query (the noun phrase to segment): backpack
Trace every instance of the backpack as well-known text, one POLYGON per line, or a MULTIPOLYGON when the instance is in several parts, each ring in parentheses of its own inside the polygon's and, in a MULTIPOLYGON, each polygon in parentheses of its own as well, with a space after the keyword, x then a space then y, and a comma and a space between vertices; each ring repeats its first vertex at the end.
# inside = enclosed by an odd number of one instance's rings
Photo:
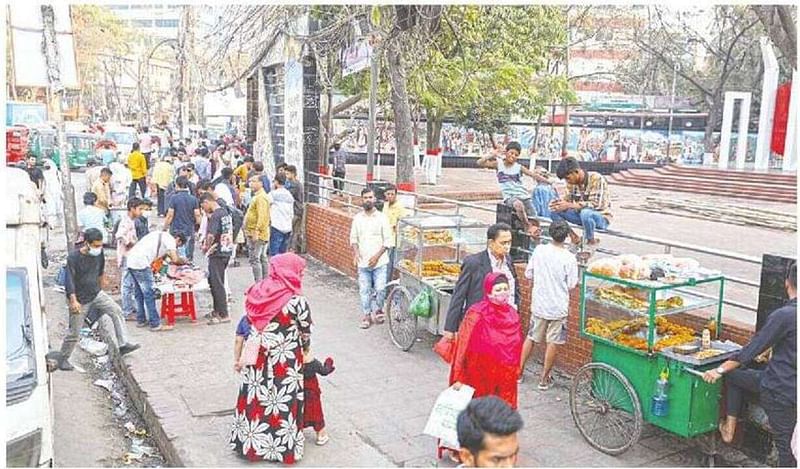
POLYGON ((234 240, 237 236, 240 230, 243 225, 244 219, 244 213, 239 209, 235 207, 229 205, 223 201, 220 205, 224 207, 232 219, 232 224, 233 232, 232 234, 234 240))

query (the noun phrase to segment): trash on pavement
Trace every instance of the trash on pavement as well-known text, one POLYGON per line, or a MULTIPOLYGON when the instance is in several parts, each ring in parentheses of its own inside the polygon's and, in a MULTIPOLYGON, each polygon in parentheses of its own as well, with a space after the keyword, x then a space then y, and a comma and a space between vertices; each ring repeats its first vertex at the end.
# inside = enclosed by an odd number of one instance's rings
POLYGON ((106 355, 102 355, 104 356, 100 356, 95 359, 95 363, 99 366, 105 365, 109 360, 109 357, 106 355))
POLYGON ((111 392, 113 387, 113 381, 111 380, 97 379, 93 384, 97 386, 102 387, 108 391, 111 392))
POLYGON ((136 429, 135 425, 131 422, 129 421, 124 424, 124 428, 129 431, 127 432, 133 433, 137 430, 136 429))
POLYGON ((128 410, 126 406, 124 405, 120 405, 116 407, 115 407, 113 411, 113 415, 116 417, 121 418, 125 416, 127 414, 128 410))
POLYGON ((102 356, 107 354, 108 348, 107 344, 95 340, 88 337, 85 337, 80 340, 79 344, 81 348, 92 355, 97 356, 102 356))

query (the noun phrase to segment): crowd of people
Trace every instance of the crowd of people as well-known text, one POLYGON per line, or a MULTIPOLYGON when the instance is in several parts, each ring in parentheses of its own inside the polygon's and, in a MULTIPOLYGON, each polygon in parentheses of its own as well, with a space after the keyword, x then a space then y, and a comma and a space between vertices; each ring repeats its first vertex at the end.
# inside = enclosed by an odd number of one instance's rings
MULTIPOLYGON (((108 164, 93 164, 86 173, 89 190, 83 196, 84 207, 78 215, 80 242, 67 257, 65 290, 70 310, 69 330, 61 349, 60 370, 74 369, 69 360, 83 325, 105 315, 111 318, 121 355, 140 348, 127 337, 126 320, 155 332, 171 329, 161 321, 156 304, 154 265, 165 259, 173 265, 193 264, 202 251, 213 305, 205 318, 210 326, 231 322, 226 271, 245 249, 254 281, 245 294, 245 311, 236 328, 233 369, 242 376, 229 442, 230 448, 247 460, 268 460, 289 464, 302 460, 304 448, 303 428, 313 428, 318 446, 328 443, 318 378, 336 370, 332 359, 318 360, 311 349, 311 311, 302 286, 306 263, 301 257, 304 190, 295 167, 281 162, 270 176, 242 142, 232 139, 211 144, 186 138, 159 155, 145 140, 135 143, 130 154, 108 164), (121 306, 103 292, 106 277, 103 246, 114 244, 121 275, 121 306), (161 221, 151 223, 153 208, 161 221)), ((443 356, 450 365, 449 385, 457 389, 466 384, 475 389, 472 403, 458 416, 457 431, 461 449, 450 448, 452 456, 466 466, 514 465, 520 448, 516 435, 523 424, 518 412, 518 385, 524 381, 524 367, 536 345, 544 346, 544 365, 536 387, 545 393, 553 384, 551 373, 559 350, 566 342, 570 292, 578 283, 578 260, 567 244, 596 246, 596 231, 607 229, 612 218, 609 188, 603 175, 584 170, 574 158, 563 158, 553 176, 542 168, 527 169, 519 164, 520 144, 509 141, 503 153, 496 151, 478 160, 478 166, 495 170, 504 201, 536 244, 524 273, 531 282, 531 322, 525 338, 518 311, 522 300, 521 284, 511 258, 512 227, 501 222, 488 227, 486 249, 465 258, 446 313, 443 356), (541 217, 550 219, 547 244, 539 244, 541 217), (537 183, 531 192, 523 186, 523 175, 537 183), (570 224, 582 226, 583 237, 576 235, 570 224)), ((787 445, 796 420, 787 416, 795 410, 793 382, 796 375, 796 269, 785 279, 790 301, 736 358, 705 374, 710 383, 727 373, 730 380, 727 418, 720 427, 724 442, 732 440, 744 393, 760 392, 777 440, 782 464, 794 460, 787 445), (769 346, 778 358, 761 374, 739 369, 769 346)), ((399 220, 412 213, 397 200, 397 187, 387 186, 381 211, 373 188, 361 190, 361 211, 354 216, 349 237, 361 300, 360 329, 383 324, 386 286, 394 278, 399 220)), ((335 145, 330 153, 335 176, 344 178, 346 155, 335 145)), ((29 166, 30 177, 44 193, 47 182, 35 165, 29 166)))

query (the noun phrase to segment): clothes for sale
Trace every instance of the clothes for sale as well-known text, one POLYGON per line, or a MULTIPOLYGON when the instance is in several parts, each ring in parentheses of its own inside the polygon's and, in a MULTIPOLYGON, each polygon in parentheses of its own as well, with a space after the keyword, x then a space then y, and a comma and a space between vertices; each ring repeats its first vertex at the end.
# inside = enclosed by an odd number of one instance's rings
POLYGON ((167 277, 178 280, 188 285, 196 285, 206 279, 206 275, 204 271, 185 265, 177 266, 179 265, 169 265, 167 271, 167 277))

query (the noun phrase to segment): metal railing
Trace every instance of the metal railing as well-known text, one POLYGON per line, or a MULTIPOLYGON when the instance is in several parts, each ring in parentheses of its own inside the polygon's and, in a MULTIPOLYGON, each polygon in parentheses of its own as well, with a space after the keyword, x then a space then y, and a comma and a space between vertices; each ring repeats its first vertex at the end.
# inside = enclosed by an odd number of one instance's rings
MULTIPOLYGON (((307 201, 313 201, 313 197, 319 200, 333 201, 358 211, 362 207, 352 204, 353 197, 360 197, 360 189, 369 185, 364 182, 307 171, 307 188, 314 187, 318 189, 315 194, 309 194, 307 201), (340 191, 335 191, 332 184, 334 180, 343 182, 345 187, 340 191), (346 200, 332 198, 332 192, 338 192, 344 196, 346 200), (357 187, 357 193, 346 190, 348 185, 357 187), (309 182, 312 178, 320 182, 309 182)), ((760 266, 762 262, 761 258, 724 250, 619 231, 606 229, 597 231, 609 237, 639 242, 660 247, 666 255, 671 253, 672 249, 676 249, 728 259, 747 264, 760 266)), ((399 190, 397 194, 414 197, 413 209, 415 214, 446 215, 447 206, 452 207, 452 216, 463 215, 465 210, 474 210, 489 213, 496 217, 496 208, 427 194, 399 190), (436 211, 419 208, 420 202, 425 203, 439 203, 446 207, 436 211)), ((760 288, 760 282, 734 276, 725 275, 726 282, 754 288, 760 288)), ((722 303, 748 311, 757 313, 757 307, 752 305, 725 298, 722 303)), ((611 255, 620 255, 620 252, 606 248, 597 248, 595 251, 611 255)), ((542 227, 548 226, 551 222, 550 218, 537 217, 542 227)), ((521 249, 529 254, 533 251, 526 249, 521 249)), ((581 229, 581 226, 571 225, 571 227, 581 229)), ((544 234, 541 238, 548 239, 544 234)))

